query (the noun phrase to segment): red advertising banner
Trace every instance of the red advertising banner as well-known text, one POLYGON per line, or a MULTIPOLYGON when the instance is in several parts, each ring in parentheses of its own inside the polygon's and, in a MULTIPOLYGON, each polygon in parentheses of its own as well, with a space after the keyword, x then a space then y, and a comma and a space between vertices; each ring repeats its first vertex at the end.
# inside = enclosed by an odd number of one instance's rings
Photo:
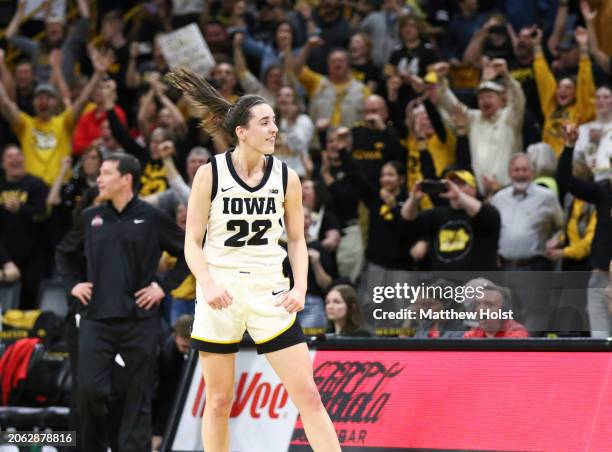
MULTIPOLYGON (((466 450, 595 451, 612 450, 612 354, 601 352, 520 352, 424 351, 317 351, 314 360, 315 377, 324 403, 334 422, 344 450, 402 450, 421 449, 466 450)), ((302 422, 298 419, 289 450, 301 450, 306 443, 302 422)))

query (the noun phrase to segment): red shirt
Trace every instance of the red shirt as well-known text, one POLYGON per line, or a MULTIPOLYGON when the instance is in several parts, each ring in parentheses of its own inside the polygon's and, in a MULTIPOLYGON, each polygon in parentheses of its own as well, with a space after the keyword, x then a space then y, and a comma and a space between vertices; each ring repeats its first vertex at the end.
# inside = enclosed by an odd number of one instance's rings
MULTIPOLYGON (((502 324, 502 328, 496 333, 494 337, 499 338, 526 338, 530 336, 526 328, 521 324, 513 320, 505 320, 502 324)), ((463 337, 466 338, 486 338, 488 337, 483 329, 479 327, 475 327, 466 332, 463 337)))
MULTIPOLYGON (((73 153, 76 155, 81 155, 93 141, 100 137, 101 133, 101 125, 106 119, 106 111, 98 114, 95 108, 94 109, 82 115, 79 120, 74 131, 73 142, 73 153)), ((115 106, 115 112, 118 118, 125 127, 126 124, 125 112, 119 106, 115 106)))

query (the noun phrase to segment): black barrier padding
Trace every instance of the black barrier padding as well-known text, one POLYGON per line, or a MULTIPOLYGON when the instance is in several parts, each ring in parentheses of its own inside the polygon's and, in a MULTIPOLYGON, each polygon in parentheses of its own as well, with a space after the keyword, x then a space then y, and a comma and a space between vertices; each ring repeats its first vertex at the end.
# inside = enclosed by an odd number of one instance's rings
POLYGON ((338 337, 321 340, 310 341, 308 346, 321 350, 348 350, 417 351, 421 350, 434 351, 495 351, 552 352, 612 352, 612 339, 570 338, 546 339, 538 338, 516 339, 422 339, 398 338, 348 338, 338 337))

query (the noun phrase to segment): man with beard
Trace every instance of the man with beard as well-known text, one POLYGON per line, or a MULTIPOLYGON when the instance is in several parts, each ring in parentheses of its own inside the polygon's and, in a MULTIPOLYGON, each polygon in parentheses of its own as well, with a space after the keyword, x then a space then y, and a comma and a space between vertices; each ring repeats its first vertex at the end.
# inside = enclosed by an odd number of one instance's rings
POLYGON ((509 186, 496 193, 491 200, 491 204, 497 208, 501 215, 502 226, 500 236, 499 251, 504 269, 509 270, 529 270, 534 271, 551 269, 550 263, 546 257, 546 242, 556 234, 563 226, 563 214, 557 198, 551 190, 532 183, 534 171, 528 156, 524 154, 516 154, 511 161, 509 171, 511 182, 509 186))
POLYGON ((549 239, 553 238, 564 226, 563 212, 556 195, 550 190, 533 183, 534 170, 527 154, 518 154, 512 157, 509 171, 511 185, 499 191, 491 200, 491 205, 497 208, 501 217, 501 227, 498 253, 504 270, 512 272, 507 275, 509 285, 515 288, 522 303, 526 324, 530 331, 540 331, 546 328, 549 313, 548 298, 548 291, 545 278, 536 272, 550 271, 554 268, 546 253, 546 245, 549 239))

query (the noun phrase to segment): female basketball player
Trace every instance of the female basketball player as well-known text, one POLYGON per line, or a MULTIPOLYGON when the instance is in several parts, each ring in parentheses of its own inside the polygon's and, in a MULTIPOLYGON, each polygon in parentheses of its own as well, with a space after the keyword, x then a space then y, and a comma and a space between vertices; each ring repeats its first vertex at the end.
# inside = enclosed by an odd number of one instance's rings
POLYGON ((273 109, 260 96, 246 95, 231 106, 203 77, 183 69, 169 75, 170 82, 184 91, 193 103, 203 111, 203 126, 211 135, 220 134, 236 144, 235 149, 216 156, 196 173, 188 205, 185 250, 186 260, 197 281, 197 302, 191 344, 198 350, 206 388, 206 405, 203 417, 202 438, 205 452, 228 452, 230 444, 228 421, 233 398, 235 354, 246 328, 257 345, 258 353, 264 353, 299 411, 309 442, 315 451, 341 451, 333 425, 322 404, 313 377, 312 363, 302 332, 295 319, 305 302, 308 255, 304 236, 301 187, 297 174, 272 156, 277 130, 273 109), (282 271, 282 262, 288 254, 294 280, 292 289, 282 271), (287 235, 288 253, 278 244, 284 229, 287 235))

